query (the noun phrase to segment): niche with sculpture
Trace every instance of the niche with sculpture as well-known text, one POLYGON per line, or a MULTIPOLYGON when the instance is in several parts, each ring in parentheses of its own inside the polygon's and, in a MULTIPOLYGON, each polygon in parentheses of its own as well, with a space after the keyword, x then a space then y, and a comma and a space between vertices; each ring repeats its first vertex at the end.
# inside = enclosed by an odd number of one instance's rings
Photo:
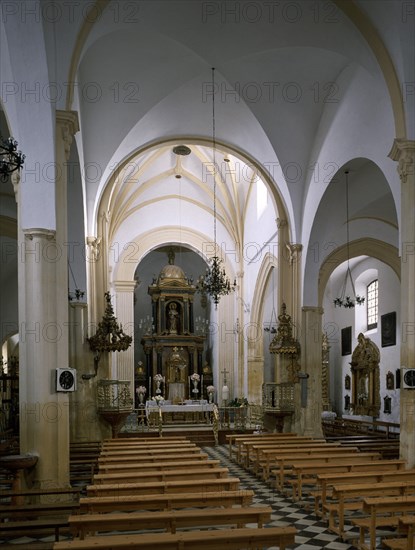
POLYGON ((380 393, 380 368, 379 370, 380 355, 379 348, 371 340, 360 333, 358 336, 358 343, 352 354, 351 368, 352 376, 352 401, 350 405, 354 415, 366 415, 374 417, 379 416, 381 404, 380 393))

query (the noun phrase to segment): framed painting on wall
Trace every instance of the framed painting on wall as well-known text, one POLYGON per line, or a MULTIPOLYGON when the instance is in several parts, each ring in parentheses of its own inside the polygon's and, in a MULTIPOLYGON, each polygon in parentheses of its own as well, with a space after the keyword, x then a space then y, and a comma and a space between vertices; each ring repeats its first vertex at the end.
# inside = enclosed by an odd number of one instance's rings
POLYGON ((352 351, 352 327, 350 326, 342 329, 341 330, 341 356, 350 355, 352 351))
POLYGON ((381 316, 381 346, 384 347, 392 346, 396 345, 396 312, 391 312, 381 316))

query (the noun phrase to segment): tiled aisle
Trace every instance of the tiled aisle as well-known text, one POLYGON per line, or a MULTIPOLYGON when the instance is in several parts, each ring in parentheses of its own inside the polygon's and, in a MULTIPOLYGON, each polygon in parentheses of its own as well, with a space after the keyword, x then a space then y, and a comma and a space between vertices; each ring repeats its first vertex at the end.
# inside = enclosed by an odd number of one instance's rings
MULTIPOLYGON (((272 521, 269 526, 296 526, 298 533, 295 540, 297 544, 289 548, 297 550, 314 550, 318 549, 343 550, 355 550, 355 546, 343 542, 334 534, 327 530, 327 524, 305 509, 294 503, 241 467, 234 462, 229 460, 228 445, 222 445, 215 447, 204 447, 203 450, 212 458, 219 459, 229 470, 230 474, 241 479, 241 489, 250 489, 255 492, 254 503, 260 505, 267 505, 273 507, 272 521)), ((310 501, 310 510, 314 509, 310 501)))

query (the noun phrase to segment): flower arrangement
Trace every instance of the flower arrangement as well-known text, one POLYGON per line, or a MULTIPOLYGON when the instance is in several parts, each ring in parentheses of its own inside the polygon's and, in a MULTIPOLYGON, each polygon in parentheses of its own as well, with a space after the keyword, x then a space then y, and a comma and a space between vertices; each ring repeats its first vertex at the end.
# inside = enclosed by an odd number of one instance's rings
POLYGON ((208 393, 214 393, 215 391, 215 387, 212 385, 208 385, 206 389, 208 393))
POLYGON ((156 402, 159 406, 164 400, 164 399, 161 395, 157 395, 152 397, 152 400, 156 401, 156 402))
POLYGON ((154 376, 154 380, 157 381, 161 381, 159 382, 163 381, 164 378, 163 377, 161 374, 157 374, 154 376))
POLYGON ((139 394, 145 394, 146 392, 147 391, 145 386, 144 386, 141 385, 136 388, 136 393, 139 394))
POLYGON ((196 373, 193 373, 190 377, 191 380, 198 381, 200 380, 200 375, 196 373))

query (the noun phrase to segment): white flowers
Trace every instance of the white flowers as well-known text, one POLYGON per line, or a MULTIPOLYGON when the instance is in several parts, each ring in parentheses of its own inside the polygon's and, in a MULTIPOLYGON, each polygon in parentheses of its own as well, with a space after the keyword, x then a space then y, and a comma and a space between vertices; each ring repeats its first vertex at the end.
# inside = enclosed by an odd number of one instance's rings
POLYGON ((208 385, 206 389, 208 393, 214 393, 215 391, 215 387, 212 385, 208 385))
POLYGON ((164 401, 164 399, 161 395, 157 395, 151 398, 153 399, 151 400, 156 401, 157 404, 162 404, 160 403, 164 401))
POLYGON ((164 380, 164 378, 161 374, 157 374, 154 376, 154 380, 156 381, 160 381, 160 382, 164 380))
POLYGON ((200 375, 196 373, 193 373, 190 377, 191 380, 195 381, 199 381, 200 379, 200 375))
POLYGON ((144 386, 141 385, 136 388, 136 393, 139 394, 145 394, 146 392, 147 391, 145 386, 144 386))

